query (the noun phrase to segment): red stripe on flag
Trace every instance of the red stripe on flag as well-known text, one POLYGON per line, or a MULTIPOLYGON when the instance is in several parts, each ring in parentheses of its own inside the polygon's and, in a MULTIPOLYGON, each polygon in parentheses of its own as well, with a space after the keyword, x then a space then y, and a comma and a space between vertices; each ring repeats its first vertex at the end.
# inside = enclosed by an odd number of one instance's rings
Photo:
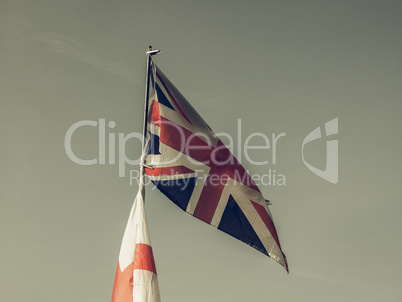
POLYGON ((157 103, 154 99, 151 104, 148 116, 148 122, 152 124, 155 124, 159 126, 160 120, 160 114, 158 102, 157 103))
POLYGON ((116 272, 115 280, 113 290, 112 298, 112 302, 133 302, 133 263, 132 263, 122 272, 119 263, 116 272))
MULTIPOLYGON (((160 121, 157 125, 161 127, 160 137, 160 141, 164 144, 202 163, 211 167, 218 167, 222 173, 226 174, 230 177, 259 192, 258 188, 255 184, 251 177, 243 167, 220 140, 218 142, 217 147, 208 144, 192 132, 185 128, 162 116, 160 116, 160 121), (225 164, 219 164, 219 162, 223 163, 225 164)), ((210 171, 211 174, 214 171, 210 171)))
POLYGON ((152 247, 146 244, 138 243, 137 243, 135 248, 134 261, 133 269, 136 270, 136 269, 147 270, 153 272, 156 276, 156 268, 153 255, 152 248, 152 247))
POLYGON ((273 222, 271 218, 265 208, 261 205, 253 201, 251 201, 253 205, 265 224, 271 234, 279 247, 281 249, 278 236, 273 222))
POLYGON ((192 173, 196 172, 184 166, 174 166, 172 167, 154 168, 153 170, 148 168, 145 168, 145 171, 147 175, 152 176, 174 175, 192 173))

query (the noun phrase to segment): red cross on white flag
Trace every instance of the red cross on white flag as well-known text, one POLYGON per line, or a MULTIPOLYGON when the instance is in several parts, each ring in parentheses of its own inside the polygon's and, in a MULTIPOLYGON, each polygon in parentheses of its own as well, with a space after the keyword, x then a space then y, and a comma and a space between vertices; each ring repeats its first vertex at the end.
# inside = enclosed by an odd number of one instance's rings
POLYGON ((160 302, 160 295, 156 271, 144 208, 144 198, 145 192, 143 183, 140 183, 139 191, 135 199, 124 234, 120 252, 113 291, 112 302, 160 302))

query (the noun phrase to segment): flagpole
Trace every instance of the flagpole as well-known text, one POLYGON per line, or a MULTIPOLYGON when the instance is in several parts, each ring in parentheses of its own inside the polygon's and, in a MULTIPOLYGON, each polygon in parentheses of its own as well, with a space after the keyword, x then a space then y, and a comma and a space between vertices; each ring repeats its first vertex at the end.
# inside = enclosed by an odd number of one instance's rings
POLYGON ((140 184, 143 185, 144 183, 144 174, 145 164, 146 160, 145 151, 147 132, 148 106, 149 108, 149 85, 150 73, 152 56, 160 53, 160 50, 152 50, 152 46, 148 46, 148 50, 146 53, 147 59, 146 66, 146 72, 145 93, 144 115, 143 134, 143 138, 142 153, 140 171, 140 184))

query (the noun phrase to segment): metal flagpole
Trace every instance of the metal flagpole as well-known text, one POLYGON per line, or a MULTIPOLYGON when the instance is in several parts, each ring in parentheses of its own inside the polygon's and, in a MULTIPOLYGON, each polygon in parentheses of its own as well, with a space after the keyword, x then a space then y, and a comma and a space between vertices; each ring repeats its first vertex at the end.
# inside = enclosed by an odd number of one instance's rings
POLYGON ((144 183, 144 172, 146 159, 145 148, 146 146, 147 128, 148 109, 149 105, 149 81, 150 77, 151 67, 152 56, 160 53, 162 51, 158 50, 152 50, 152 46, 150 46, 149 45, 147 53, 146 51, 147 59, 146 75, 145 90, 145 95, 144 114, 143 135, 142 155, 141 157, 140 178, 140 182, 142 186, 144 183))

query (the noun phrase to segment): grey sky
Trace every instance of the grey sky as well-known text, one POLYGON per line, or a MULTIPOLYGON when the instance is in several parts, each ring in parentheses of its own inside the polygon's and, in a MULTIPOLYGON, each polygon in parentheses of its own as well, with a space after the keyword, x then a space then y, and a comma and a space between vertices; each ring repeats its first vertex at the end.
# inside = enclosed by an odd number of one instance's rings
MULTIPOLYGON (((162 298, 164 302, 233 301, 402 301, 401 219, 401 179, 402 45, 400 36, 402 4, 398 1, 94 1, 4 0, 0 6, 0 58, 1 76, 0 131, 2 151, 0 180, 1 188, 0 232, 1 236, 0 301, 60 301, 97 302, 110 301, 121 241, 137 185, 130 186, 129 177, 118 178, 118 165, 79 166, 70 160, 64 151, 64 138, 69 126, 81 120, 114 121, 117 126, 106 133, 142 132, 145 65, 145 52, 149 44, 163 51, 155 59, 156 63, 197 110, 215 132, 225 132, 233 136, 236 145, 252 133, 287 133, 277 145, 277 163, 258 166, 241 160, 251 174, 263 175, 273 171, 286 177, 286 186, 268 185, 259 187, 265 197, 273 202, 271 209, 290 268, 289 276, 278 264, 255 250, 184 213, 151 185, 147 186, 146 208, 162 298), (303 165, 301 150, 302 140, 311 131, 335 118, 339 118, 339 182, 334 185, 316 176, 303 165), (242 137, 237 135, 237 121, 240 117, 242 137)), ((72 143, 75 154, 87 159, 96 157, 98 150, 98 129, 87 127, 75 133, 72 143)), ((323 139, 306 147, 306 161, 324 169, 326 147, 323 139)), ((133 159, 140 154, 140 144, 132 139, 126 146, 127 155, 133 159)), ((261 150, 251 153, 254 159, 271 160, 271 150, 261 150)))

